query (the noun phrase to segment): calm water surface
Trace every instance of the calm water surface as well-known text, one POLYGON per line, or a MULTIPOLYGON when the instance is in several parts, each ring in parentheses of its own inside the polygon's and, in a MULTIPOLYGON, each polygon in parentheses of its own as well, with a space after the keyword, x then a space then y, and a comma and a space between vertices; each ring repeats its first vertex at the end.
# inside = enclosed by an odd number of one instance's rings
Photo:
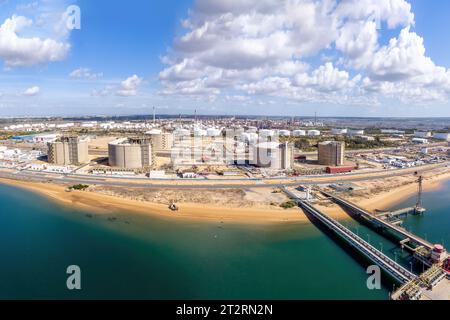
MULTIPOLYGON (((238 226, 226 224, 174 222, 124 213, 107 216, 69 210, 32 193, 0 184, 0 299, 71 299, 75 298, 88 299, 387 299, 393 283, 386 281, 382 290, 369 291, 366 286, 367 275, 363 264, 353 258, 352 254, 312 224, 292 224, 272 226, 238 226), (66 289, 66 268, 70 265, 79 265, 82 271, 82 290, 75 292, 66 289)), ((450 182, 441 192, 425 194, 425 203, 430 210, 425 217, 410 217, 407 221, 408 228, 431 240, 450 244, 450 182)), ((409 267, 409 256, 396 248, 395 244, 350 220, 343 223, 409 267)))

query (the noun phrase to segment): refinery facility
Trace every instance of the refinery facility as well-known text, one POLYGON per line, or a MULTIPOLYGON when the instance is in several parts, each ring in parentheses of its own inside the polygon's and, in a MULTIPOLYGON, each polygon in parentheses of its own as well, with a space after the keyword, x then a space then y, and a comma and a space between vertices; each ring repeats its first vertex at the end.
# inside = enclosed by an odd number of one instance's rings
POLYGON ((18 168, 33 171, 75 173, 79 175, 133 177, 145 179, 222 179, 289 178, 338 174, 360 173, 416 167, 445 161, 448 156, 450 134, 440 130, 425 130, 357 127, 346 126, 319 120, 279 119, 226 118, 222 117, 201 119, 186 117, 159 119, 155 117, 150 120, 128 120, 124 121, 98 120, 81 121, 67 120, 15 122, 3 127, 3 135, 7 138, 0 141, 0 166, 7 168, 18 168))

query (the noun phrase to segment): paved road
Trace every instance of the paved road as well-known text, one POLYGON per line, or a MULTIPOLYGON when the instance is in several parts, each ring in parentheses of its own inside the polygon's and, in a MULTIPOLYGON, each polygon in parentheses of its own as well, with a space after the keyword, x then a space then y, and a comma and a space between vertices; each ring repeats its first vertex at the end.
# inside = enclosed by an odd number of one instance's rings
MULTIPOLYGON (((341 175, 313 177, 304 177, 291 180, 284 178, 278 183, 274 180, 244 180, 225 183, 222 181, 201 180, 197 181, 192 181, 188 184, 176 184, 172 181, 171 183, 137 183, 129 180, 129 179, 121 181, 118 179, 113 180, 106 178, 92 177, 72 175, 63 175, 39 173, 23 171, 13 172, 9 172, 0 170, 0 178, 39 182, 51 182, 59 184, 87 184, 103 186, 134 188, 164 189, 248 189, 274 187, 283 185, 288 187, 302 185, 310 185, 353 182, 376 180, 382 178, 388 178, 401 176, 412 175, 411 169, 403 169, 389 172, 384 171, 385 174, 368 176, 368 173, 361 174, 341 175), (213 182, 215 183, 204 184, 204 182, 213 182), (284 183, 286 181, 290 182, 284 183)), ((441 167, 447 167, 448 163, 442 164, 415 170, 421 172, 426 172, 441 167)))

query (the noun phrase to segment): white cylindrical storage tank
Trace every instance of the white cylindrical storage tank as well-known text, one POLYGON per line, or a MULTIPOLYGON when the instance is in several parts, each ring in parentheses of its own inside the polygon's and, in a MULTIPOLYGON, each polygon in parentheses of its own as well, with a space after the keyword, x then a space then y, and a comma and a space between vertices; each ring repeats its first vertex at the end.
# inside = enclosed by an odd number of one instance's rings
POLYGON ((308 136, 320 136, 321 134, 322 133, 318 130, 309 130, 308 132, 308 136))
POLYGON ((211 128, 207 129, 207 135, 210 137, 219 137, 221 134, 221 130, 214 128, 211 128))
POLYGON ((291 136, 291 131, 289 130, 280 130, 279 133, 280 136, 287 137, 291 136))
POLYGON ((175 136, 182 137, 190 136, 191 134, 189 130, 185 129, 176 129, 173 133, 175 136))
POLYGON ((253 146, 253 155, 256 166, 263 168, 278 168, 280 163, 280 153, 279 144, 274 142, 263 142, 265 143, 260 143, 253 146))
POLYGON ((148 166, 152 166, 152 152, 150 139, 135 139, 123 138, 110 142, 108 145, 109 160, 108 161, 110 166, 119 168, 128 169, 139 169, 148 166))
POLYGON ((342 135, 347 134, 348 130, 347 129, 343 129, 335 128, 331 130, 331 133, 334 135, 342 135))
POLYGON ((195 128, 194 131, 194 136, 197 137, 203 137, 207 135, 207 131, 203 129, 199 128, 195 128))
POLYGON ((259 135, 262 137, 273 137, 275 136, 275 132, 272 130, 263 129, 259 131, 259 135))
POLYGON ((249 141, 250 134, 245 132, 241 134, 239 138, 240 141, 247 142, 249 141))
POLYGON ((258 134, 251 132, 245 132, 247 133, 243 133, 240 137, 240 140, 244 142, 246 142, 250 144, 253 144, 257 142, 259 137, 258 134))
POLYGON ((306 136, 306 131, 304 130, 296 130, 294 131, 293 132, 293 136, 295 137, 306 136))
POLYGON ((149 131, 144 134, 149 135, 151 136, 154 135, 158 135, 162 134, 162 130, 158 129, 153 129, 149 131))
POLYGON ((246 132, 249 133, 257 133, 258 129, 255 127, 254 127, 251 126, 247 128, 246 132))
POLYGON ((348 130, 348 133, 346 133, 350 136, 359 136, 364 135, 364 130, 358 129, 354 129, 356 130, 348 130))

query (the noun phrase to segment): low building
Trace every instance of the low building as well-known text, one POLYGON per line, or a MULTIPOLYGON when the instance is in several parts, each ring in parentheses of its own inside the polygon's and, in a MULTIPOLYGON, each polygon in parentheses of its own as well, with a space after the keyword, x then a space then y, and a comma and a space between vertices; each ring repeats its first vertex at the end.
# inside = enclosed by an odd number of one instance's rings
POLYGON ((417 138, 430 138, 432 137, 432 133, 431 132, 417 131, 413 134, 417 138))
POLYGON ((375 141, 375 137, 369 136, 360 136, 360 139, 367 142, 371 142, 375 141))
POLYGON ((326 168, 326 172, 329 174, 336 174, 349 173, 355 170, 357 168, 354 166, 341 166, 337 167, 328 167, 326 168))
POLYGON ((48 149, 48 162, 53 164, 65 166, 68 165, 78 165, 90 162, 89 161, 88 148, 89 139, 85 137, 71 136, 64 136, 52 142, 47 143, 48 149))
POLYGON ((56 134, 50 134, 46 135, 37 135, 33 136, 33 143, 48 143, 56 141, 58 137, 56 134))
POLYGON ((344 165, 345 157, 345 143, 336 141, 329 141, 325 142, 319 143, 318 150, 318 159, 320 165, 331 166, 331 167, 340 166, 344 165))
POLYGON ((150 171, 149 178, 152 179, 165 179, 167 178, 166 173, 165 171, 150 171))
POLYGON ((154 157, 152 147, 152 141, 150 137, 138 137, 134 138, 122 138, 109 143, 108 147, 109 157, 109 165, 112 167, 127 169, 139 169, 152 167, 154 157))
POLYGON ((420 138, 413 138, 412 141, 413 143, 418 144, 428 144, 429 142, 429 140, 428 139, 420 138))
POLYGON ((403 135, 407 132, 404 131, 392 129, 382 129, 381 132, 381 134, 392 135, 403 135))
POLYGON ((450 133, 435 133, 433 137, 435 139, 439 140, 450 141, 450 133))

